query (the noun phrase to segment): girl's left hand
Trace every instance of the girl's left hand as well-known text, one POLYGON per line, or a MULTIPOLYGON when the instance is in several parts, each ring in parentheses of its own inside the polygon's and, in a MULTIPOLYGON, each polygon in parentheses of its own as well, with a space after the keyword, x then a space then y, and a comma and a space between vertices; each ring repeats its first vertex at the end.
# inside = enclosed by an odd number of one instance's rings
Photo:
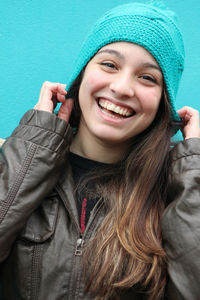
POLYGON ((199 117, 199 113, 197 110, 187 106, 186 106, 177 111, 179 117, 183 119, 182 133, 185 140, 191 138, 200 138, 200 130, 199 117))

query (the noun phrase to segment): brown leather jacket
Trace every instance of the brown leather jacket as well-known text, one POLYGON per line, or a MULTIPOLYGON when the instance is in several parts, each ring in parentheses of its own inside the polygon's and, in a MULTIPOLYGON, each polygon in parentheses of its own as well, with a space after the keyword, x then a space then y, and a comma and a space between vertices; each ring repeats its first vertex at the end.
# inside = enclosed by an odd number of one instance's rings
POLYGON ((184 141, 176 145, 176 146, 172 153, 172 160, 169 185, 168 190, 168 199, 171 203, 166 209, 164 214, 162 223, 163 231, 164 246, 168 256, 168 272, 170 277, 170 281, 168 291, 168 298, 176 300, 200 300, 200 138, 192 138, 184 141))
MULTIPOLYGON (((44 300, 93 300, 93 296, 84 294, 84 280, 81 267, 82 251, 81 247, 94 234, 104 217, 104 211, 101 203, 97 204, 92 213, 83 236, 80 231, 76 206, 73 191, 73 182, 70 167, 67 162, 67 154, 72 135, 72 131, 68 124, 51 114, 46 112, 31 110, 25 114, 20 123, 9 139, 7 139, 1 150, 0 160, 0 254, 1 300, 13 300, 17 299, 44 300)), ((177 267, 174 263, 173 251, 168 250, 176 244, 172 238, 170 232, 164 233, 169 230, 169 223, 170 209, 164 217, 163 225, 164 235, 166 239, 166 248, 170 255, 169 272, 172 280, 169 291, 170 299, 175 300, 181 299, 194 300, 199 298, 186 298, 184 293, 181 298, 175 298, 174 295, 179 295, 182 289, 176 279, 179 274, 177 267)), ((137 293, 134 288, 121 295, 121 300, 140 300, 147 299, 143 294, 137 293)), ((184 145, 188 147, 189 141, 184 144, 178 164, 182 165, 181 158, 186 155, 184 145)), ((174 186, 170 195, 173 199, 174 186)), ((184 260, 188 259, 186 253, 184 260)), ((182 186, 183 183, 176 183, 182 186)))

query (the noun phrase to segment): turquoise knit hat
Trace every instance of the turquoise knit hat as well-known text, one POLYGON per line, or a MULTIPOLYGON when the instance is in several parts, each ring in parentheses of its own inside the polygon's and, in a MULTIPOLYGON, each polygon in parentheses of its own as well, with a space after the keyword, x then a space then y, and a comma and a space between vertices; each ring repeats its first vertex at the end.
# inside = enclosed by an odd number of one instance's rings
POLYGON ((159 2, 142 3, 133 2, 118 6, 109 11, 101 18, 95 24, 84 43, 76 63, 76 66, 67 85, 68 90, 74 80, 89 61, 98 51, 102 47, 113 42, 122 41, 128 41, 142 46, 149 51, 158 63, 162 71, 168 95, 171 105, 171 118, 176 121, 180 119, 175 109, 175 100, 180 80, 184 66, 184 46, 182 36, 178 27, 175 13, 169 10, 159 2))

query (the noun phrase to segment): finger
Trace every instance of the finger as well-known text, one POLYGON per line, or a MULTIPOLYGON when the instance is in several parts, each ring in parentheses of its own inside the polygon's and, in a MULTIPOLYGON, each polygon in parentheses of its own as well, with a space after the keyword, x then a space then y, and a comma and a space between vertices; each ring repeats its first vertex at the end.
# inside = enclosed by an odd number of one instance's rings
POLYGON ((191 138, 194 137, 198 137, 200 136, 199 119, 199 112, 191 107, 186 106, 177 111, 179 115, 183 120, 183 123, 182 132, 185 139, 191 138))
POLYGON ((56 83, 53 85, 54 92, 58 93, 65 96, 67 93, 66 88, 66 84, 56 83))
POLYGON ((68 122, 71 114, 72 109, 74 104, 74 100, 71 98, 67 98, 69 99, 66 99, 64 103, 63 102, 60 108, 58 113, 58 117, 62 119, 67 122, 68 122))
POLYGON ((188 106, 184 106, 184 107, 178 110, 177 113, 178 113, 180 117, 184 117, 186 115, 190 116, 190 117, 194 115, 198 115, 200 113, 195 109, 193 108, 188 106))
POLYGON ((35 109, 43 110, 51 112, 53 112, 53 110, 56 106, 58 101, 59 102, 64 102, 65 99, 63 98, 66 96, 67 92, 65 89, 66 88, 66 84, 56 83, 54 83, 46 81, 43 85, 40 92, 39 100, 35 107, 35 109), (59 97, 58 95, 59 93, 59 97))
POLYGON ((50 89, 49 89, 45 86, 44 85, 41 89, 41 90, 38 102, 35 106, 34 108, 40 110, 42 110, 47 111, 52 113, 55 106, 56 106, 57 102, 55 97, 50 89))
POLYGON ((43 84, 43 85, 41 89, 41 93, 46 90, 46 89, 51 90, 52 93, 59 93, 65 95, 67 94, 66 88, 66 84, 62 84, 57 82, 53 82, 45 81, 43 84))
POLYGON ((59 93, 57 93, 57 96, 56 94, 58 102, 64 103, 66 100, 65 96, 59 93))
POLYGON ((177 112, 181 118, 184 118, 182 119, 186 122, 190 121, 188 122, 196 122, 194 123, 198 122, 199 118, 199 112, 196 110, 190 107, 186 106, 184 107, 177 111, 177 112))

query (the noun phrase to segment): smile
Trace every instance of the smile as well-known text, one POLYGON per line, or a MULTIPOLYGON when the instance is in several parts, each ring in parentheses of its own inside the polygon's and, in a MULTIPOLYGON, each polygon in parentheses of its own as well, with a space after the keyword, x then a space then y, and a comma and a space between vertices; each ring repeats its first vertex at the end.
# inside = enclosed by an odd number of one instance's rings
POLYGON ((98 98, 98 104, 102 112, 114 118, 118 118, 121 119, 130 117, 136 113, 132 110, 133 109, 123 107, 115 104, 114 103, 104 99, 100 98, 99 100, 98 98))

